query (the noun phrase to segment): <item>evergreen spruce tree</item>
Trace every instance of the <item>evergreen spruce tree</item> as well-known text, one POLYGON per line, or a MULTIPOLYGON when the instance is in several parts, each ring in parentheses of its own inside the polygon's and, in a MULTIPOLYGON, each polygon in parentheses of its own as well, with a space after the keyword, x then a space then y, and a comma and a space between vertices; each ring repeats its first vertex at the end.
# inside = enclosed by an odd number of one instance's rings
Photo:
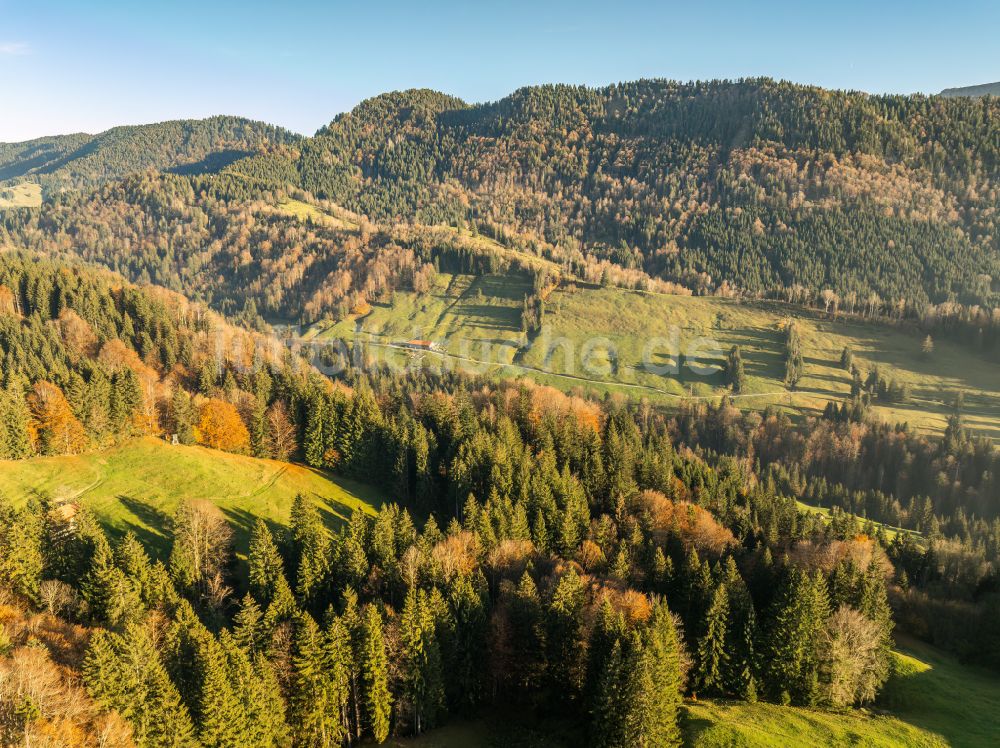
POLYGON ((571 568, 559 579, 546 612, 546 648, 547 677, 551 693, 565 703, 572 703, 581 696, 586 672, 585 652, 583 637, 583 611, 585 600, 585 590, 578 574, 571 568))
POLYGON ((601 604, 590 638, 588 650, 589 657, 585 693, 586 699, 593 713, 594 705, 599 699, 600 684, 610 656, 613 644, 623 636, 625 631, 625 623, 623 615, 614 609, 606 597, 601 604))
POLYGON ((750 703, 756 702, 758 698, 756 652, 756 618, 752 603, 743 618, 742 636, 739 648, 739 656, 734 669, 735 678, 732 683, 732 690, 741 698, 750 703))
POLYGON ((116 429, 131 428, 132 420, 142 403, 142 393, 140 384, 137 376, 131 368, 124 366, 112 375, 111 388, 110 419, 116 429))
POLYGON ((731 387, 734 394, 739 394, 745 391, 746 385, 746 379, 744 366, 739 346, 733 346, 727 358, 727 379, 731 387))
POLYGON ((602 665, 597 678, 591 709, 590 744, 596 748, 625 748, 624 728, 627 708, 623 684, 625 676, 626 663, 621 640, 616 638, 611 642, 608 650, 602 658, 602 665))
POLYGON ((8 384, 0 394, 0 459, 22 459, 28 457, 32 451, 29 433, 30 413, 24 396, 24 392, 20 384, 15 381, 8 384))
POLYGON ((263 623, 264 614, 260 607, 252 596, 248 592, 241 601, 239 610, 233 618, 233 636, 238 645, 251 654, 260 650, 264 644, 265 634, 263 623))
POLYGON ((317 393, 309 401, 303 445, 303 451, 307 464, 313 467, 323 467, 325 449, 324 440, 324 413, 327 406, 326 402, 322 395, 317 393))
POLYGON ((792 391, 796 388, 803 374, 804 365, 798 328, 794 322, 789 322, 786 326, 786 360, 785 383, 792 391))
POLYGON ((189 713, 182 703, 177 689, 171 681, 146 630, 138 624, 128 624, 121 635, 98 629, 92 637, 82 667, 85 687, 92 698, 105 708, 115 710, 132 726, 134 742, 143 748, 193 748, 198 744, 189 713))
POLYGON ((129 622, 137 621, 144 609, 139 588, 135 582, 124 574, 116 565, 110 545, 103 534, 99 534, 96 538, 95 546, 89 569, 81 584, 81 591, 90 608, 91 615, 95 620, 105 623, 113 628, 118 628, 129 622))
POLYGON ((251 406, 248 420, 251 454, 261 458, 269 457, 267 422, 267 402, 259 398, 254 398, 251 406))
POLYGON ((654 604, 647 630, 645 646, 650 655, 649 666, 651 673, 652 692, 651 697, 651 714, 646 745, 667 747, 681 745, 679 717, 685 675, 682 670, 681 643, 674 619, 665 602, 660 601, 654 604))
POLYGON ((400 633, 402 648, 402 677, 405 702, 408 708, 411 726, 415 734, 419 734, 435 725, 438 714, 444 703, 443 675, 441 671, 441 659, 432 618, 429 613, 424 591, 411 586, 406 598, 400 620, 400 633))
POLYGON ((340 617, 330 616, 323 635, 322 650, 326 678, 328 685, 328 701, 330 708, 337 710, 346 735, 350 737, 352 715, 351 702, 351 682, 356 669, 349 630, 340 617))
POLYGON ((264 733, 271 735, 272 743, 275 747, 288 745, 291 730, 285 719, 286 704, 282 694, 282 688, 274 669, 263 653, 252 654, 252 665, 260 689, 255 697, 260 716, 260 723, 264 729, 264 733))
POLYGON ((515 691, 515 698, 522 698, 535 695, 543 682, 544 675, 546 642, 542 603, 535 583, 528 571, 525 571, 510 600, 510 623, 513 641, 518 644, 510 668, 510 679, 515 691))
POLYGON ((710 694, 721 694, 725 691, 729 657, 727 650, 727 629, 729 614, 728 592, 724 584, 719 584, 716 588, 706 615, 703 635, 698 639, 697 652, 696 680, 698 688, 710 694))
POLYGON ((179 444, 189 445, 195 442, 194 426, 195 422, 195 415, 191 397, 183 388, 178 386, 174 390, 171 400, 170 412, 172 432, 176 435, 179 444))
POLYGON ((114 563, 132 582, 137 588, 146 604, 151 605, 158 602, 158 596, 153 589, 152 566, 145 550, 134 533, 130 529, 114 549, 114 563))
POLYGON ((24 509, 16 510, 0 494, 0 583, 29 600, 36 602, 44 566, 43 546, 44 526, 42 508, 33 500, 24 509))
POLYGON ((331 748, 339 745, 348 737, 348 726, 344 721, 341 706, 341 695, 337 691, 338 684, 331 675, 324 637, 315 621, 307 614, 302 614, 297 620, 293 656, 292 691, 289 721, 295 728, 297 740, 300 745, 318 748, 331 748))
POLYGON ((198 685, 196 701, 196 718, 199 740, 203 746, 211 748, 237 747, 241 745, 241 728, 245 720, 240 701, 229 678, 229 664, 221 645, 209 631, 202 629, 196 636, 194 667, 198 685))
POLYGON ((482 700, 485 684, 485 677, 488 670, 488 588, 481 572, 477 572, 475 576, 457 575, 451 585, 449 592, 450 609, 454 618, 454 635, 449 647, 444 651, 451 689, 449 693, 450 702, 465 710, 474 709, 482 700))
POLYGON ((854 357, 853 352, 850 346, 845 346, 842 350, 840 360, 841 367, 846 371, 851 372, 854 367, 854 357))
POLYGON ((892 633, 894 625, 891 610, 888 599, 884 575, 876 560, 872 559, 865 571, 860 581, 860 588, 856 607, 864 615, 878 625, 881 633, 881 645, 879 649, 879 658, 882 662, 885 673, 889 672, 888 666, 891 661, 892 633))
POLYGON ((296 570, 295 593, 302 603, 321 610, 323 600, 320 594, 329 577, 331 556, 331 540, 315 505, 306 497, 299 494, 293 502, 291 522, 292 555, 296 570))
POLYGON ((819 640, 829 612, 829 603, 826 582, 821 573, 810 574, 792 568, 775 603, 775 613, 768 639, 767 656, 769 663, 769 689, 776 697, 786 691, 794 703, 811 705, 818 696, 818 663, 819 640))
POLYGON ((389 732, 392 709, 392 695, 388 686, 389 664, 384 641, 381 615, 373 605, 368 605, 365 610, 362 631, 361 662, 361 678, 363 686, 364 718, 365 730, 378 743, 385 742, 389 732))
POLYGON ((218 383, 220 366, 217 360, 213 358, 207 358, 203 363, 199 371, 198 382, 198 389, 201 394, 207 397, 211 397, 218 383))
POLYGON ((258 519, 252 531, 248 556, 250 593, 260 605, 264 609, 276 602, 282 610, 290 611, 294 604, 294 600, 284 572, 284 562, 267 524, 262 519, 258 519))
POLYGON ((622 747, 631 746, 662 745, 652 741, 658 731, 657 686, 653 681, 652 666, 652 654, 645 644, 640 631, 633 631, 624 650, 625 654, 624 663, 619 686, 620 694, 622 719, 613 745, 622 747))

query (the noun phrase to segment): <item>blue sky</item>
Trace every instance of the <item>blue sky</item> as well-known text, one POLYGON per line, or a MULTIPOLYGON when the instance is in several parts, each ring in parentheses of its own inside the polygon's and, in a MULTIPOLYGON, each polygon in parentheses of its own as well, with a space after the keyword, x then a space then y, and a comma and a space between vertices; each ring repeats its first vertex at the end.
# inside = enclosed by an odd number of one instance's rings
POLYGON ((366 97, 397 88, 431 87, 474 101, 496 100, 522 85, 546 82, 601 84, 644 77, 663 77, 683 80, 764 75, 833 87, 880 92, 937 92, 943 87, 1000 81, 1000 4, 996 0, 820 2, 671 2, 555 2, 511 0, 507 2, 291 2, 156 0, 132 1, 0 0, 0 142, 75 131, 96 132, 112 126, 223 113, 245 115, 309 134, 366 97))

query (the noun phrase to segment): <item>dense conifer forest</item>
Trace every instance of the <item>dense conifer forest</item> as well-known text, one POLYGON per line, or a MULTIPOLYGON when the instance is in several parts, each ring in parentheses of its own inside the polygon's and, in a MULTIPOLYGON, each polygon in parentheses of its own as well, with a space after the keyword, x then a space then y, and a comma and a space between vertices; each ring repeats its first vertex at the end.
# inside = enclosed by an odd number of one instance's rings
POLYGON ((752 294, 797 285, 866 298, 874 292, 887 301, 993 303, 997 273, 996 181, 998 173, 997 100, 886 96, 826 91, 763 79, 685 84, 646 80, 597 89, 562 86, 527 87, 494 104, 470 106, 427 90, 386 95, 362 104, 302 144, 299 168, 304 189, 375 217, 417 216, 428 223, 478 221, 520 232, 567 250, 576 250, 670 280, 714 288, 725 282, 752 294))
POLYGON ((172 434, 222 449, 299 460, 379 485, 391 499, 374 517, 359 511, 331 534, 312 503, 297 501, 288 529, 258 522, 251 539, 248 572, 238 571, 225 518, 208 503, 187 502, 173 519, 170 556, 153 562, 133 535, 109 538, 84 509, 71 514, 45 496, 4 506, 0 526, 6 667, 38 669, 61 689, 80 688, 78 711, 63 715, 61 701, 24 683, 0 698, 23 700, 3 725, 12 735, 44 725, 94 743, 112 727, 123 745, 282 745, 330 745, 418 733, 488 705, 512 705, 572 716, 589 745, 677 744, 679 699, 686 693, 836 708, 873 702, 889 673, 890 633, 899 627, 999 667, 995 564, 1000 545, 996 452, 964 435, 959 409, 943 443, 878 425, 829 420, 797 427, 779 413, 742 414, 730 405, 669 415, 622 399, 592 400, 524 382, 496 383, 415 371, 408 375, 350 368, 336 383, 287 358, 253 361, 251 340, 240 358, 199 343, 226 323, 100 274, 26 256, 3 257, 5 457, 67 453, 131 433, 172 434), (836 511, 830 521, 798 509, 797 496, 922 532, 923 542, 836 511), (63 637, 65 651, 31 656, 30 609, 48 610, 43 637, 63 637), (78 687, 59 668, 82 673, 78 687))

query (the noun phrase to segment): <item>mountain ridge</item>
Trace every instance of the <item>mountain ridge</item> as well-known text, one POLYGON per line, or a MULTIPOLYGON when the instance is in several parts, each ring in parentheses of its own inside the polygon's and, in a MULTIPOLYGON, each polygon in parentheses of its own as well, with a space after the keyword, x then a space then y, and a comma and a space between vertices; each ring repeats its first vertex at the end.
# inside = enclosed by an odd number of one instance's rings
POLYGON ((960 87, 954 87, 943 89, 938 96, 947 97, 979 97, 988 95, 993 96, 1000 96, 1000 81, 996 82, 960 87))
POLYGON ((230 161, 266 146, 297 142, 302 137, 274 125, 235 116, 218 115, 202 119, 179 119, 141 125, 121 125, 93 135, 85 133, 50 136, 14 143, 0 143, 0 182, 29 179, 38 181, 47 189, 86 187, 149 168, 166 171, 193 166, 215 154, 230 152, 233 156, 230 161))
MULTIPOLYGON (((705 293, 775 294, 800 286, 815 295, 825 288, 856 301, 877 296, 877 306, 905 304, 912 311, 947 302, 994 307, 1000 299, 1000 218, 995 211, 1000 181, 1000 147, 984 134, 999 126, 1000 106, 996 100, 871 94, 835 91, 760 78, 684 83, 649 79, 600 87, 550 85, 522 87, 498 101, 475 105, 429 88, 390 92, 362 102, 307 139, 266 126, 256 151, 232 147, 240 133, 230 133, 230 139, 202 137, 200 147, 158 157, 161 171, 217 175, 212 187, 229 203, 263 199, 273 205, 298 190, 306 200, 337 205, 380 226, 410 223, 482 233, 566 267, 575 276, 601 278, 605 266, 705 293)), ((70 163, 93 167, 81 175, 50 167, 64 183, 105 181, 138 164, 126 156, 94 165, 83 156, 70 163)), ((123 209, 162 210, 152 194, 133 207, 129 189, 120 194, 123 209)), ((168 133, 157 141, 167 151, 184 138, 168 133)), ((133 148, 153 128, 142 132, 124 131, 133 148)), ((78 244, 79 230, 101 229, 80 224, 63 239, 78 244)), ((142 191, 175 190, 166 183, 142 191)))

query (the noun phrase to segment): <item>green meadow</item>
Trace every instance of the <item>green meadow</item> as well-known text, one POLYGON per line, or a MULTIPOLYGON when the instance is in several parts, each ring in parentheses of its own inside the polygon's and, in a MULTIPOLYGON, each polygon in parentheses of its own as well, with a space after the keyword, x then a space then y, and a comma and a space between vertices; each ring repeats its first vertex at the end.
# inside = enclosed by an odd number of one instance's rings
POLYGON ((1000 734, 1000 677, 994 672, 958 662, 952 657, 931 646, 910 638, 901 638, 896 656, 895 671, 879 700, 879 705, 908 723, 941 737, 948 745, 964 748, 996 745, 1000 734))
POLYGON ((293 216, 302 221, 311 220, 315 223, 325 224, 341 230, 356 230, 358 226, 346 211, 326 211, 312 204, 294 199, 289 199, 280 203, 277 207, 280 212, 293 216))
POLYGON ((874 410, 883 420, 937 433, 943 430, 957 392, 965 392, 965 422, 973 431, 1000 439, 1000 384, 996 364, 946 339, 935 340, 935 352, 927 358, 921 351, 923 335, 915 329, 866 322, 857 318, 837 317, 775 302, 747 302, 711 297, 687 297, 619 289, 572 286, 556 290, 546 299, 543 331, 529 340, 521 332, 522 299, 531 290, 527 277, 514 275, 480 277, 440 274, 428 294, 396 292, 390 300, 375 304, 368 315, 318 325, 309 333, 317 338, 365 339, 380 356, 405 365, 415 354, 392 346, 413 339, 440 341, 446 354, 420 353, 428 363, 462 364, 476 371, 509 376, 527 375, 558 387, 623 392, 666 404, 686 398, 717 398, 727 393, 722 366, 732 345, 740 346, 747 376, 747 390, 739 398, 740 407, 763 408, 773 404, 798 415, 819 415, 828 401, 845 399, 850 393, 850 374, 839 365, 842 349, 849 345, 863 374, 877 365, 883 377, 908 386, 911 395, 906 403, 876 404, 874 410), (795 392, 784 386, 784 326, 792 318, 799 326, 805 361, 805 373, 795 392))
POLYGON ((833 712, 737 702, 687 702, 685 732, 688 745, 710 748, 718 747, 763 748, 767 746, 811 747, 830 746, 953 746, 957 748, 977 748, 995 745, 1000 734, 1000 675, 957 662, 954 658, 930 646, 909 638, 902 638, 894 655, 894 672, 875 705, 866 711, 833 712))
POLYGON ((42 190, 40 184, 28 182, 23 182, 18 184, 8 185, 0 185, 0 209, 27 207, 37 207, 41 205, 42 199, 42 190))
POLYGON ((184 499, 207 500, 218 506, 234 528, 237 552, 246 553, 250 530, 258 517, 278 526, 287 524, 293 499, 299 493, 314 500, 330 527, 344 521, 357 507, 373 513, 380 503, 377 493, 370 487, 300 465, 236 455, 197 446, 170 445, 153 437, 132 440, 109 450, 82 455, 34 458, 24 461, 0 461, 0 493, 20 504, 33 495, 43 495, 60 502, 71 502, 88 508, 114 536, 132 530, 153 554, 163 557, 169 548, 169 519, 184 499))

